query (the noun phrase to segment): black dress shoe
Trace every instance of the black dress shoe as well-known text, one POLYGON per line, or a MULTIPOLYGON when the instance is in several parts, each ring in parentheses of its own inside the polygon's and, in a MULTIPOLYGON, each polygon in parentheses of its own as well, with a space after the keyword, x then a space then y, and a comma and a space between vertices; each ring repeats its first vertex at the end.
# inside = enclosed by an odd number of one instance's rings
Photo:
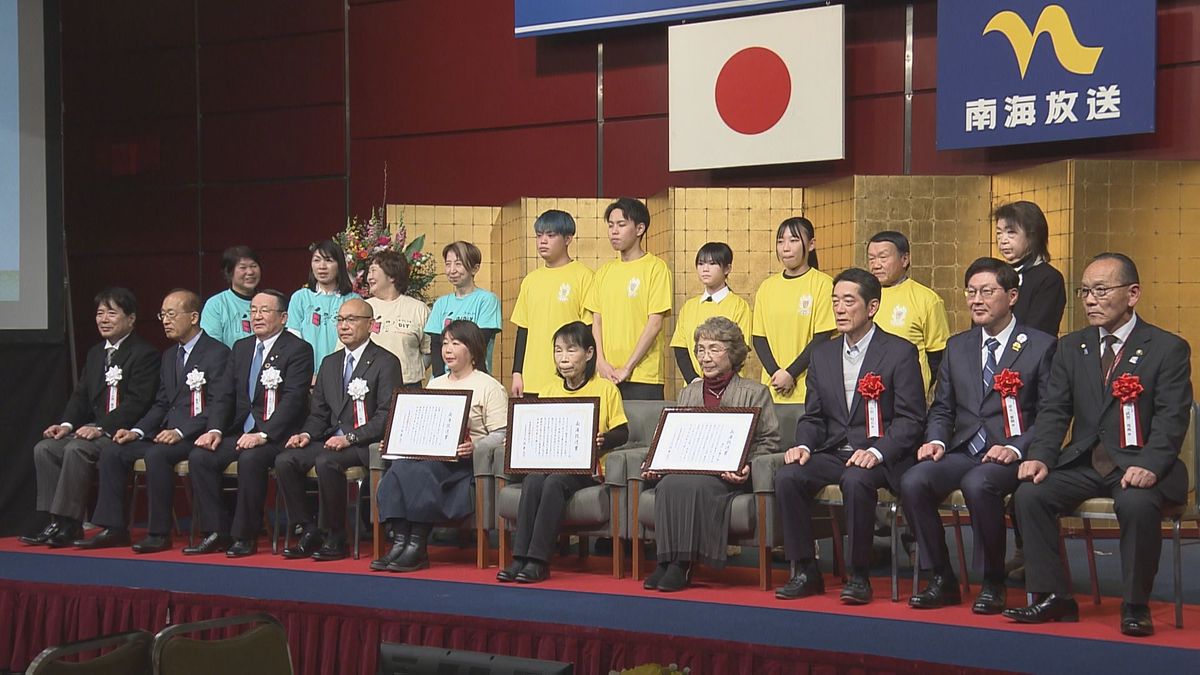
POLYGON ((18 538, 20 542, 27 545, 44 545, 57 530, 59 525, 57 521, 50 521, 42 531, 34 535, 23 535, 18 538))
POLYGON ((328 538, 320 548, 311 555, 313 560, 326 562, 340 560, 346 558, 348 553, 348 545, 344 535, 333 535, 328 538))
POLYGON ((544 581, 549 578, 550 573, 548 564, 535 560, 529 559, 521 570, 515 577, 515 581, 519 583, 526 584, 538 583, 544 581))
POLYGON ((853 605, 863 605, 869 603, 873 596, 871 585, 868 577, 860 575, 852 575, 845 585, 840 595, 840 599, 843 603, 853 605))
POLYGON ((371 570, 378 571, 386 571, 389 565, 395 562, 402 554, 407 546, 408 532, 393 534, 392 544, 392 548, 380 558, 371 562, 369 566, 371 570))
POLYGON ((45 542, 50 548, 66 548, 74 546, 76 541, 82 539, 83 535, 83 530, 82 526, 79 522, 75 521, 66 522, 60 521, 57 529, 45 542))
POLYGON ((661 592, 678 592, 683 590, 689 586, 692 567, 690 563, 684 562, 674 561, 670 563, 666 572, 658 583, 656 588, 661 592))
POLYGON ((798 573, 791 577, 785 586, 775 590, 775 598, 785 600, 789 600, 824 594, 825 590, 822 576, 818 570, 810 570, 798 573))
POLYGON ((75 541, 74 544, 77 548, 88 550, 130 545, 131 540, 129 531, 123 528, 105 528, 89 539, 80 539, 75 541))
POLYGON ((643 588, 647 590, 657 590, 659 583, 666 574, 670 564, 669 562, 659 562, 654 570, 644 581, 643 588))
POLYGON ((926 588, 910 598, 908 605, 916 609, 935 609, 950 605, 957 605, 962 603, 961 592, 956 578, 952 575, 934 574, 926 588))
POLYGON ((323 542, 323 537, 319 529, 313 526, 306 527, 295 545, 286 547, 282 553, 283 557, 289 559, 300 559, 312 557, 321 546, 323 542))
POLYGON ((496 578, 498 582, 505 583, 515 582, 517 576, 526 564, 526 559, 522 557, 515 557, 509 566, 497 572, 496 578))
POLYGON ((1055 594, 1048 594, 1041 601, 1027 607, 1006 609, 1002 612, 1004 616, 1019 623, 1034 624, 1053 622, 1079 622, 1079 612, 1078 605, 1074 598, 1055 594))
POLYGON ((182 551, 184 556, 199 555, 215 553, 225 551, 233 541, 229 535, 222 535, 214 532, 209 534, 198 545, 185 547, 182 551))
POLYGON ((1148 606, 1122 603, 1120 629, 1122 634, 1131 636, 1144 637, 1153 635, 1155 631, 1148 606))
POLYGON ((155 553, 170 550, 173 544, 170 534, 164 535, 149 534, 143 539, 132 545, 133 552, 140 554, 155 553))
POLYGON ((257 541, 248 539, 240 539, 233 542, 226 551, 227 558, 236 558, 247 557, 253 555, 257 552, 257 541))
POLYGON ((1006 608, 1006 588, 1002 583, 992 582, 984 580, 981 590, 972 606, 972 612, 981 615, 991 615, 1000 614, 1006 608))

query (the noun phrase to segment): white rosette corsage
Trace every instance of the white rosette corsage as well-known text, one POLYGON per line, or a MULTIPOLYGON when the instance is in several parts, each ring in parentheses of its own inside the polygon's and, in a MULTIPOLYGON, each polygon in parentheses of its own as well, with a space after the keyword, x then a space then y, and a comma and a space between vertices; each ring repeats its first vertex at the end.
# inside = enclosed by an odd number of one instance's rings
POLYGON ((203 412, 203 387, 207 383, 205 373, 195 368, 186 375, 185 382, 191 393, 191 406, 192 416, 197 416, 203 412))
POLYGON ((260 377, 260 382, 265 390, 265 401, 263 417, 264 421, 270 419, 276 409, 277 401, 277 390, 282 381, 282 376, 279 370, 273 366, 268 366, 262 370, 260 377))
POLYGON ((107 386, 107 412, 111 412, 116 409, 119 403, 119 384, 123 377, 122 369, 118 366, 114 365, 108 368, 105 373, 105 382, 107 386))
POLYGON ((365 398, 370 389, 366 381, 362 377, 353 379, 348 383, 347 390, 348 394, 354 402, 355 428, 359 427, 366 423, 366 419, 365 398))

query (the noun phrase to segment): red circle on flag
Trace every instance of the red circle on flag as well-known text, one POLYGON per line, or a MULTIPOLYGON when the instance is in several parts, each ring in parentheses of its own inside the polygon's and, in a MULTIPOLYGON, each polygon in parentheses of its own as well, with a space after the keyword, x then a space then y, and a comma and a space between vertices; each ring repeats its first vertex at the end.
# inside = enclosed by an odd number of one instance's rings
POLYGON ((749 47, 739 51, 729 58, 722 67, 716 81, 715 90, 715 99, 718 112, 723 121, 733 130, 743 134, 751 135, 763 133, 777 124, 783 116, 790 102, 792 86, 790 74, 784 60, 773 51, 762 47, 749 47))

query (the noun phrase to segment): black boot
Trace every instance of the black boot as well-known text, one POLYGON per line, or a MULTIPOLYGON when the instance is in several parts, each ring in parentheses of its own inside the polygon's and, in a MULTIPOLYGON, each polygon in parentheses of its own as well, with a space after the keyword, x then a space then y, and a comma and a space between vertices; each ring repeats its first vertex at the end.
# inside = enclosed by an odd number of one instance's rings
POLYGON ((401 556, 407 545, 411 525, 408 521, 399 519, 390 520, 391 528, 391 549, 380 558, 370 563, 370 569, 377 571, 384 571, 401 556))
POLYGON ((408 538, 407 545, 399 557, 386 567, 387 571, 394 572, 410 572, 429 568, 429 562, 427 551, 427 544, 431 528, 429 524, 414 524, 408 538))

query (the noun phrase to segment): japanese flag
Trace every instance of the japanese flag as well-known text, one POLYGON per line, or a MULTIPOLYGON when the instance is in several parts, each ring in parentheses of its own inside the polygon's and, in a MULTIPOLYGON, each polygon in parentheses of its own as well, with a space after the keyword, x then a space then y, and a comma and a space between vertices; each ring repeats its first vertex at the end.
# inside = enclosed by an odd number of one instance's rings
POLYGON ((677 26, 669 28, 669 167, 671 171, 840 159, 844 156, 844 6, 834 6, 677 26))

